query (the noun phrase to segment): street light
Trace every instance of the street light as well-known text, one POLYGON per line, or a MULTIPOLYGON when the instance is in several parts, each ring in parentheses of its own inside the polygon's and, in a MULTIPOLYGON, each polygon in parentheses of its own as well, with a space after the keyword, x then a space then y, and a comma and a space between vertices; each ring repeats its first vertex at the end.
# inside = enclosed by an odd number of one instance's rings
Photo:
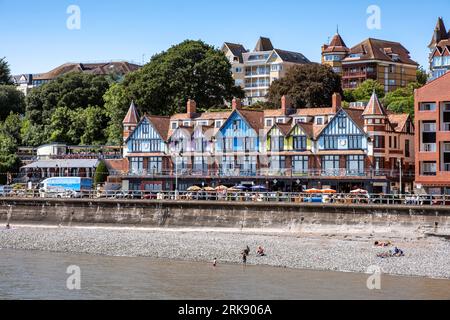
POLYGON ((402 195, 402 163, 401 159, 397 159, 399 167, 399 180, 400 186, 399 191, 400 189, 400 195, 402 195))

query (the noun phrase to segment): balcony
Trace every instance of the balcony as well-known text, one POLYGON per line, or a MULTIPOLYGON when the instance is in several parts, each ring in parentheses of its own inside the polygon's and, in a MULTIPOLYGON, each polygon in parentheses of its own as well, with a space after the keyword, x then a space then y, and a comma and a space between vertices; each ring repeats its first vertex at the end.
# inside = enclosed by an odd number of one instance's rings
POLYGON ((442 131, 450 132, 450 123, 442 123, 441 128, 442 131))
POLYGON ((436 144, 437 143, 426 143, 422 144, 421 148, 421 152, 436 152, 437 149, 436 144))
POLYGON ((372 71, 366 71, 352 72, 348 72, 348 71, 343 73, 343 78, 349 78, 347 79, 354 78, 367 78, 376 77, 376 72, 372 71))

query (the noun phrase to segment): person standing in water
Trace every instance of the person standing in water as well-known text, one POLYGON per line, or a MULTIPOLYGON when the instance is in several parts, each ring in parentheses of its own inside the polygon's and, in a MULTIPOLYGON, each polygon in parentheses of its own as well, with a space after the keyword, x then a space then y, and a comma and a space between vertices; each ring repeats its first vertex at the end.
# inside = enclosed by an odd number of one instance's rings
POLYGON ((213 267, 216 267, 217 265, 217 258, 214 258, 213 263, 213 267))
POLYGON ((246 265, 247 261, 247 256, 244 252, 242 255, 242 260, 244 267, 246 265))

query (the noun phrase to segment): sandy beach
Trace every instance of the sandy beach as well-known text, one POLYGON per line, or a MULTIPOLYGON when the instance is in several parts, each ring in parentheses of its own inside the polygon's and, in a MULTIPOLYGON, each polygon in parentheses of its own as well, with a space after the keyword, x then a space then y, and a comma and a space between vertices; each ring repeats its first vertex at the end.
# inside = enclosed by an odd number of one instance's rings
POLYGON ((247 261, 250 265, 262 265, 300 269, 326 270, 365 273, 370 266, 380 266, 384 274, 450 279, 450 241, 443 239, 424 236, 420 234, 397 235, 387 234, 368 235, 360 234, 309 234, 241 232, 233 230, 207 229, 154 229, 107 227, 67 227, 14 225, 12 230, 0 229, 0 249, 31 250, 113 256, 146 257, 187 261, 210 262, 216 257, 219 263, 241 263, 240 253, 247 245, 252 249, 247 261), (379 248, 374 246, 374 240, 388 240, 406 252, 404 257, 378 258, 376 254, 388 251, 392 248, 379 248), (267 256, 257 258, 256 251, 261 244, 265 249, 267 256))

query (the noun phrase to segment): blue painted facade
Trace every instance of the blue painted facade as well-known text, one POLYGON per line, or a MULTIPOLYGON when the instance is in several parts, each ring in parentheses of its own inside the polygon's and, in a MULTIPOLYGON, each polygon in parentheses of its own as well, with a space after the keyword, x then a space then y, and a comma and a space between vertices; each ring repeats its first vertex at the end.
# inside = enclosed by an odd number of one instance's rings
POLYGON ((216 151, 229 153, 232 152, 259 152, 260 141, 258 134, 248 123, 242 115, 236 110, 227 120, 219 131, 216 136, 216 151))
POLYGON ((322 132, 318 140, 318 151, 327 150, 361 150, 368 151, 368 138, 365 132, 355 124, 355 123, 348 115, 345 111, 341 109, 322 132))
POLYGON ((156 130, 154 128, 151 123, 148 119, 144 117, 142 121, 138 125, 126 142, 128 151, 132 157, 132 153, 157 153, 166 152, 167 145, 156 130))

